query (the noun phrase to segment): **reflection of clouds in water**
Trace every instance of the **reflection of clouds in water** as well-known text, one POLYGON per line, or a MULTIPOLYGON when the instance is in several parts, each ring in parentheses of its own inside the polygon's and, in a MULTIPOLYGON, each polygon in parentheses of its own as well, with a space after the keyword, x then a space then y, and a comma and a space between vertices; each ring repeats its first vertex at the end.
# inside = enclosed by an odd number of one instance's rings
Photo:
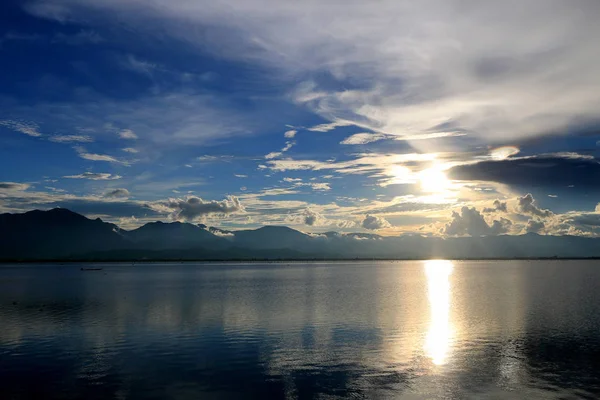
POLYGON ((448 350, 449 350, 452 331, 449 318, 451 291, 449 278, 453 269, 453 265, 451 261, 435 260, 431 260, 425 262, 425 270, 427 278, 428 290, 428 296, 430 307, 430 315, 431 319, 429 328, 426 339, 425 348, 426 353, 435 365, 443 365, 446 361, 448 350))

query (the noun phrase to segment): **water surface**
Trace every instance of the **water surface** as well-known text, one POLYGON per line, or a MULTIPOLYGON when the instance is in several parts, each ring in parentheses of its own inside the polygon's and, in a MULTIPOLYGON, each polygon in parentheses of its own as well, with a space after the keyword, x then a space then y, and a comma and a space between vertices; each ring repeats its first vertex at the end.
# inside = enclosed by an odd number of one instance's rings
POLYGON ((425 262, 383 262, 249 264, 105 264, 102 271, 80 271, 81 265, 0 265, 0 399, 42 398, 47 399, 113 398, 122 399, 191 399, 236 398, 307 399, 317 398, 486 399, 529 398, 559 399, 600 398, 600 264, 595 261, 529 261, 465 262, 433 261, 425 262))

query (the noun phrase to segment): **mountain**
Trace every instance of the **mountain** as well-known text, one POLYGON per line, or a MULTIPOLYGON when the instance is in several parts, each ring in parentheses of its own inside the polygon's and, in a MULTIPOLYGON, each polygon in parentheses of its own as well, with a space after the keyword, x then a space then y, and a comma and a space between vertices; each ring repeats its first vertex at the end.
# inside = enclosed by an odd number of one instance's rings
POLYGON ((193 225, 194 224, 175 222, 171 223, 153 222, 144 225, 134 230, 128 232, 127 236, 136 244, 135 248, 144 248, 157 250, 172 249, 185 249, 199 246, 222 249, 228 247, 228 243, 220 237, 215 235, 207 230, 205 226, 193 225))
POLYGON ((447 238, 410 235, 395 237, 385 237, 374 234, 328 232, 320 234, 308 234, 283 226, 267 226, 253 230, 228 231, 203 225, 175 222, 171 223, 153 222, 130 231, 123 230, 113 224, 104 222, 100 219, 90 219, 66 209, 58 208, 47 211, 32 211, 21 214, 0 214, 0 260, 64 260, 68 259, 129 260, 151 259, 162 260, 291 259, 343 259, 366 258, 384 259, 481 258, 600 257, 600 239, 571 236, 542 236, 537 234, 447 238))
POLYGON ((0 258, 54 258, 67 257, 92 251, 129 247, 128 241, 119 227, 113 224, 104 222, 99 219, 92 220, 66 209, 56 208, 48 211, 32 210, 23 214, 0 214, 0 258))

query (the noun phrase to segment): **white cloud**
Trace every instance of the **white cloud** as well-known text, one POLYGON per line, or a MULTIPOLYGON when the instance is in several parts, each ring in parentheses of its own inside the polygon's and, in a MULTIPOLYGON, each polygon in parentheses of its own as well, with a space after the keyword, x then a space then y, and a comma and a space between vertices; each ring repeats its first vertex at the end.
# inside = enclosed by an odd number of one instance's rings
POLYGON ((109 173, 102 173, 84 172, 84 173, 76 175, 63 176, 65 177, 63 178, 74 179, 79 179, 100 180, 115 180, 123 178, 119 175, 113 175, 109 173))
POLYGON ((143 2, 100 0, 87 7, 76 0, 50 0, 29 5, 28 9, 37 15, 58 19, 103 9, 118 12, 123 20, 139 29, 151 29, 153 21, 160 20, 165 33, 209 49, 222 57, 264 64, 285 71, 292 80, 313 75, 312 90, 301 90, 295 98, 330 121, 349 120, 356 124, 400 136, 427 133, 448 125, 447 129, 459 129, 487 141, 495 141, 559 131, 578 117, 588 120, 597 119, 600 94, 595 88, 600 76, 596 38, 600 36, 600 26, 596 23, 600 5, 597 1, 578 1, 576 6, 562 0, 531 0, 516 7, 514 2, 466 2, 459 0, 430 0, 423 2, 404 0, 381 0, 375 5, 362 1, 333 2, 325 7, 319 1, 277 2, 266 0, 224 0, 208 5, 204 2, 156 0, 152 9, 144 8, 143 2), (325 71, 342 84, 333 88, 329 79, 321 84, 313 83, 325 71), (209 34, 198 35, 190 27, 203 26, 209 34), (358 84, 348 88, 345 82, 358 84))
POLYGON ((282 152, 272 152, 265 155, 265 159, 273 159, 278 157, 282 155, 282 152))
POLYGON ((508 232, 513 222, 505 218, 501 218, 498 220, 493 220, 491 224, 488 224, 481 213, 474 207, 463 206, 459 212, 453 211, 452 216, 452 220, 443 228, 442 233, 452 236, 460 236, 467 235, 472 236, 495 235, 503 234, 508 232))
POLYGON ((88 153, 86 149, 80 146, 75 146, 74 148, 80 157, 87 160, 94 161, 101 161, 119 164, 125 165, 129 165, 129 162, 123 161, 116 158, 112 156, 101 154, 88 153))
POLYGON ((138 139, 138 138, 137 134, 130 129, 124 129, 120 131, 119 130, 118 134, 121 139, 133 140, 138 139))
POLYGON ((365 133, 358 133, 350 136, 341 141, 340 144, 349 145, 360 145, 378 141, 385 139, 388 135, 381 134, 365 133))
POLYGON ((328 183, 307 183, 304 185, 310 186, 313 190, 320 191, 327 191, 331 190, 330 184, 328 183))
POLYGON ((181 199, 170 199, 166 201, 161 201, 149 204, 150 208, 158 212, 165 213, 167 212, 171 214, 171 218, 175 220, 183 220, 190 221, 210 215, 224 215, 246 211, 238 198, 234 196, 229 196, 225 199, 221 201, 206 201, 201 198, 194 196, 188 196, 187 198, 181 199))
POLYGON ((371 215, 366 215, 362 222, 362 227, 369 230, 378 230, 392 227, 391 225, 385 218, 377 216, 371 215))
POLYGON ((295 130, 289 130, 285 132, 284 135, 285 138, 290 138, 288 139, 294 138, 297 133, 297 131, 295 130))
POLYGON ((127 189, 121 188, 116 188, 106 191, 103 196, 103 197, 108 198, 125 198, 130 197, 130 193, 127 189))
POLYGON ((134 148, 129 147, 127 148, 122 148, 121 150, 125 152, 135 154, 139 152, 138 150, 134 148))
POLYGON ((338 127, 348 126, 352 125, 352 123, 347 121, 339 120, 332 122, 318 125, 308 128, 309 131, 322 132, 327 132, 335 129, 338 127))
POLYGON ((93 142, 94 140, 91 136, 85 135, 56 135, 48 137, 48 140, 59 143, 70 143, 74 142, 87 143, 93 142))
POLYGON ((0 120, 0 125, 5 127, 32 137, 40 137, 43 135, 38 131, 39 127, 36 123, 30 122, 19 121, 11 120, 0 120))
POLYGON ((248 176, 249 175, 239 174, 234 174, 235 177, 240 178, 247 178, 248 176))
POLYGON ((356 224, 354 221, 346 220, 341 220, 336 222, 336 226, 339 228, 343 229, 347 229, 352 228, 356 226, 356 224))
POLYGON ((294 182, 300 182, 303 180, 300 178, 295 178, 285 177, 284 176, 283 181, 291 183, 294 182))

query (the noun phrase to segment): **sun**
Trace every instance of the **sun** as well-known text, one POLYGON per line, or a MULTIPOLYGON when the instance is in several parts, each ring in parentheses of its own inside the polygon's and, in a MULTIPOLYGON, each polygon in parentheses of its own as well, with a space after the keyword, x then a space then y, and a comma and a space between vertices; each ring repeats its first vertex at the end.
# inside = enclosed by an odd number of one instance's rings
POLYGON ((450 182, 445 173, 443 169, 438 166, 434 166, 434 167, 424 170, 419 173, 419 181, 422 191, 430 193, 438 193, 443 192, 447 190, 450 184, 450 182))

